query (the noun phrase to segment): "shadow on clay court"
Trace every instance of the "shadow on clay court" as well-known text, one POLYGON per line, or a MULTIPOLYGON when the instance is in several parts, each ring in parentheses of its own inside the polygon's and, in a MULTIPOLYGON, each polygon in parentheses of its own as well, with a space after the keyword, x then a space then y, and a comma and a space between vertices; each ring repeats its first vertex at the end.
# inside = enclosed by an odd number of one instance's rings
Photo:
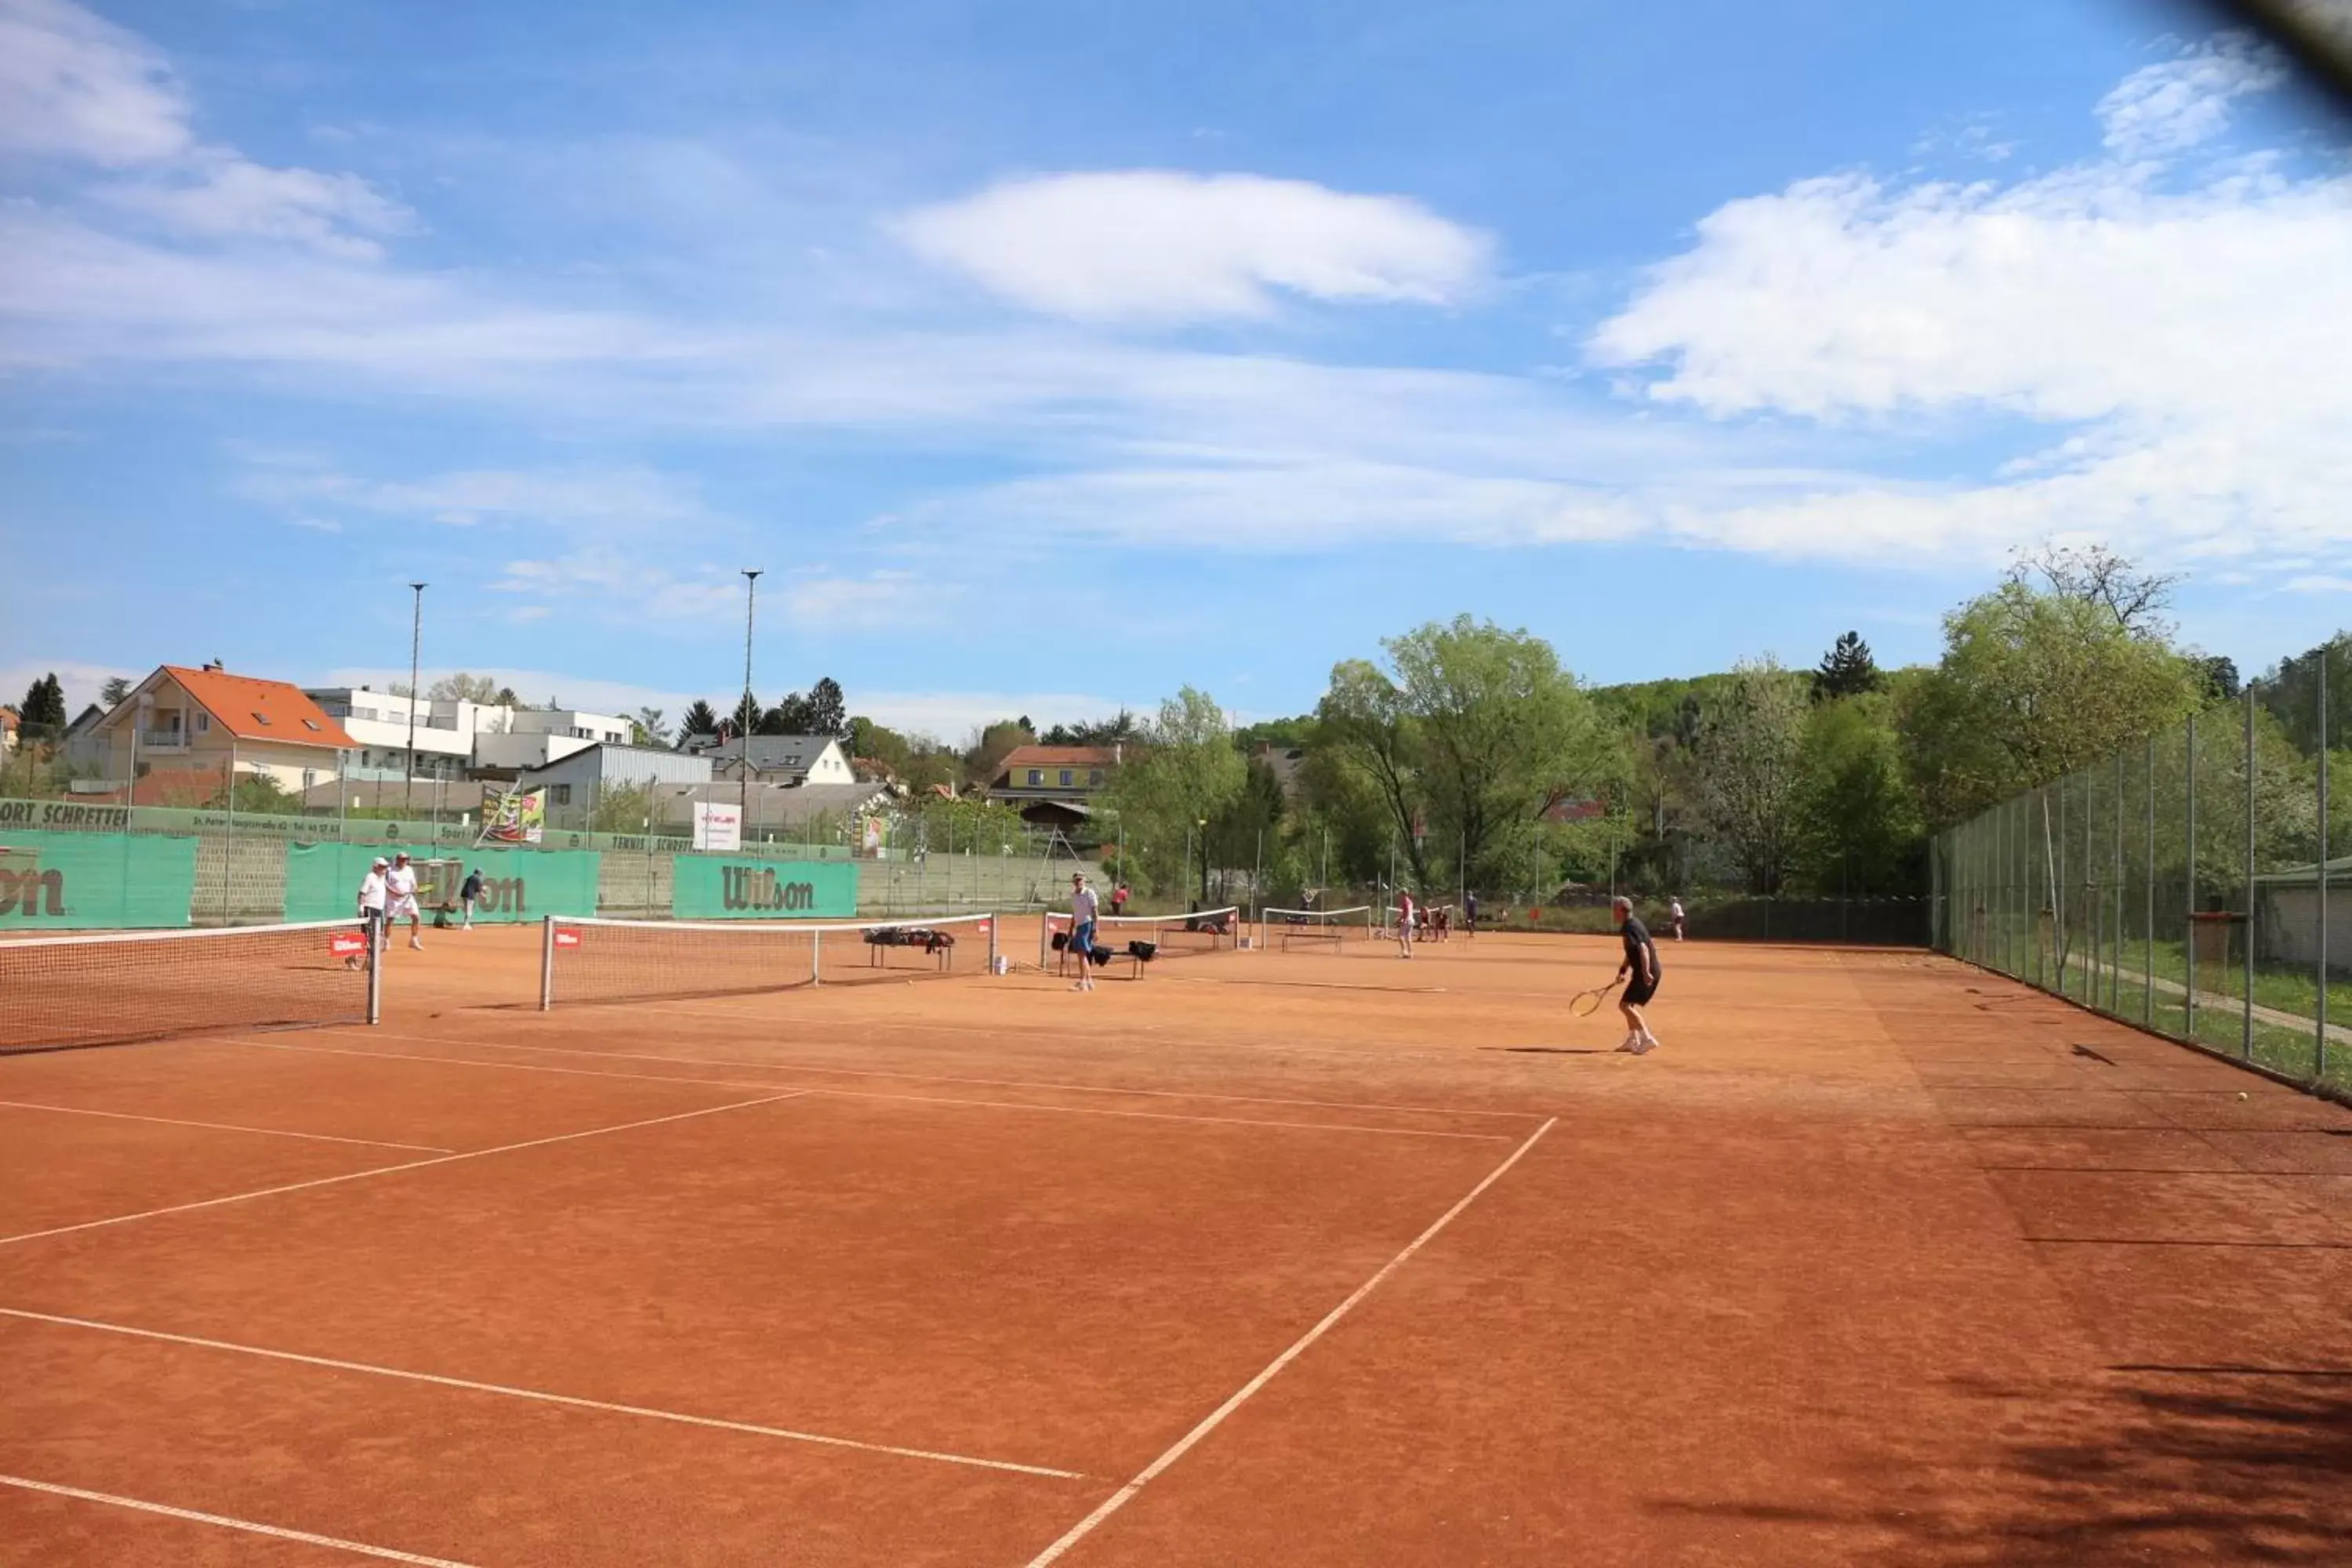
POLYGON ((1566 1056, 1593 1056, 1615 1054, 1613 1047, 1565 1047, 1533 1046, 1514 1047, 1480 1047, 1481 1050, 1517 1054, 1544 1054, 1566 1056))
POLYGON ((2263 1368, 2111 1366, 2103 1379, 2071 1391, 1974 1386, 1960 1394, 2003 1405, 2007 1442, 1999 1456, 1936 1453, 1925 1431, 1875 1457, 1857 1480, 1876 1500, 1852 1509, 1792 1507, 1759 1501, 1658 1500, 1658 1510, 1814 1525, 1836 1533, 1899 1541, 1894 1560, 1948 1568, 1990 1563, 2010 1568, 2074 1568, 2093 1563, 2340 1563, 2352 1560, 2352 1522, 2343 1512, 2345 1478, 2352 1473, 2352 1397, 2339 1386, 2352 1368, 2285 1371, 2263 1368))

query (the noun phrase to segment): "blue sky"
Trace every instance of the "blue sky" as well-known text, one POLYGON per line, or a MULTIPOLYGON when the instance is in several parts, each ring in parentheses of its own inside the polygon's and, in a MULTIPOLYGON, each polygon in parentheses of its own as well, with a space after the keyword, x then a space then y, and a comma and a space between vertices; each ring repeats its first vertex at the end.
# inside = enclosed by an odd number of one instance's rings
POLYGON ((0 0, 0 522, 14 592, 0 628, 0 691, 55 667, 79 702, 106 673, 206 658, 309 682, 404 668, 411 578, 427 579, 425 665, 499 672, 528 697, 622 706, 726 697, 740 676, 741 566, 762 566, 757 682, 767 698, 833 674, 859 710, 953 738, 984 717, 1077 718, 1198 684, 1247 717, 1309 709, 1332 663, 1420 621, 1465 611, 1540 632, 1596 682, 1699 672, 1762 652, 1806 664, 1852 626, 1890 663, 1934 657, 1937 617, 2037 539, 2097 540, 2185 576, 2184 634, 2254 668, 2352 622, 2352 194, 2338 141, 2261 48, 2146 3, 1331 5, 415 5, 394 0, 0 0))

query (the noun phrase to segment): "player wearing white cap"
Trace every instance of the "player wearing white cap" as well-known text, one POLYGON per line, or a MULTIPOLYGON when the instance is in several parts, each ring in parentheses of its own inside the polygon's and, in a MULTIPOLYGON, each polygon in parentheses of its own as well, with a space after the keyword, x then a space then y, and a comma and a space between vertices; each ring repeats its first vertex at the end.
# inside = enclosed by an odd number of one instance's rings
POLYGON ((384 879, 387 900, 385 919, 387 927, 394 926, 404 914, 411 925, 409 946, 422 952, 421 931, 421 912, 416 897, 417 878, 407 852, 398 852, 384 879))
MULTIPOLYGON (((358 914, 364 925, 371 950, 380 950, 385 931, 388 862, 383 857, 377 857, 360 885, 357 893, 358 914)), ((362 958, 356 954, 345 960, 347 969, 359 969, 362 964, 362 958)))

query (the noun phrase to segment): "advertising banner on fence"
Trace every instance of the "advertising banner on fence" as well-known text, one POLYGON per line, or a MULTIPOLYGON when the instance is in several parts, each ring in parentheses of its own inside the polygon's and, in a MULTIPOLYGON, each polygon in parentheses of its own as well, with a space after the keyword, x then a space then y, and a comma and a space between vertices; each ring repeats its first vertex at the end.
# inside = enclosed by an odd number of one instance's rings
POLYGON ((673 866, 672 914, 678 919, 710 920, 852 919, 856 913, 858 870, 855 862, 768 861, 728 857, 679 857, 673 866))
POLYGON ((710 802, 697 802, 693 808, 692 847, 696 851, 731 853, 741 849, 740 810, 739 805, 710 802))
POLYGON ((542 842, 544 828, 544 791, 521 792, 506 793, 486 799, 481 843, 537 844, 542 842))
MULTIPOLYGON (((545 915, 592 915, 595 912, 601 857, 594 852, 484 848, 463 856, 410 846, 418 876, 418 901, 427 921, 445 910, 449 920, 463 919, 459 893, 468 873, 478 866, 485 881, 472 918, 476 923, 511 923, 535 921, 545 915)), ((289 850, 286 880, 286 919, 296 921, 342 918, 353 913, 358 886, 376 855, 392 855, 397 848, 365 845, 297 845, 289 850)))
POLYGON ((21 930, 130 929, 183 927, 190 925, 198 843, 195 837, 82 831, 50 832, 0 824, 0 929, 21 930))

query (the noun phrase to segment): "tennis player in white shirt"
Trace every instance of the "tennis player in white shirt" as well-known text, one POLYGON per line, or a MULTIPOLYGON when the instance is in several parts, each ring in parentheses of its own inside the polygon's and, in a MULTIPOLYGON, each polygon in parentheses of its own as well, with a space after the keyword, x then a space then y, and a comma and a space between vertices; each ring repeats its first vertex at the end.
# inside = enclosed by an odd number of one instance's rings
MULTIPOLYGON (((384 934, 387 893, 386 876, 389 862, 378 856, 360 885, 357 893, 358 915, 364 923, 371 950, 380 950, 384 934)), ((346 969, 357 969, 362 966, 362 957, 355 954, 346 960, 346 969)))
POLYGON ((1073 990, 1092 991, 1095 987, 1092 972, 1091 955, 1098 914, 1098 897, 1081 873, 1073 875, 1071 900, 1071 929, 1066 951, 1077 954, 1079 978, 1073 990))
POLYGON ((404 913, 411 925, 410 948, 422 952, 421 931, 421 913, 416 898, 417 877, 407 853, 400 852, 395 857, 393 867, 385 875, 385 889, 387 897, 386 927, 396 925, 404 913))

